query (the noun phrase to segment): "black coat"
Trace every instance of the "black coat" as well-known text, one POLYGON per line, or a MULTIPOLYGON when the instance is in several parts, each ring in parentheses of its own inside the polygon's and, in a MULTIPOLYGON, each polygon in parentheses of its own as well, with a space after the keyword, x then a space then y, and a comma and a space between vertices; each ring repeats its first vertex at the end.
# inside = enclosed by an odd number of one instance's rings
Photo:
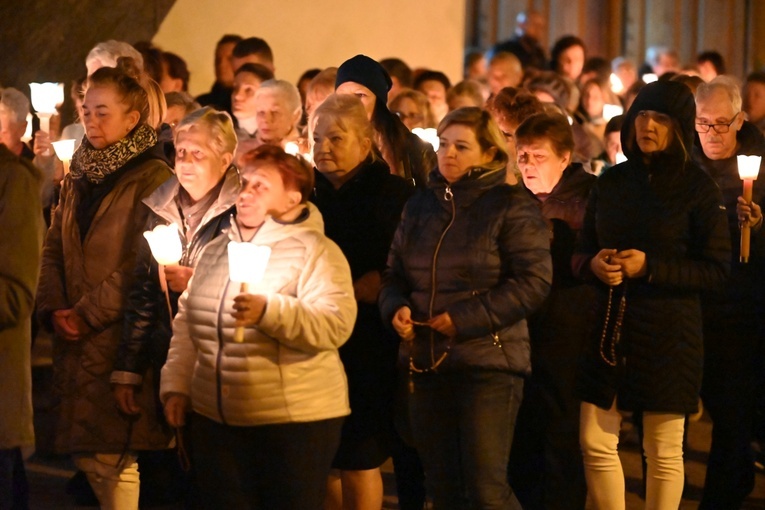
POLYGON ((602 249, 638 249, 646 254, 647 276, 629 280, 614 289, 608 330, 603 334, 609 291, 599 280, 593 280, 600 296, 593 309, 591 339, 578 386, 579 394, 583 400, 607 409, 617 396, 619 409, 685 414, 696 412, 701 381, 703 356, 700 291, 722 285, 729 271, 730 241, 720 190, 704 171, 687 161, 678 141, 682 140, 685 147, 692 147, 695 106, 689 90, 673 82, 658 82, 645 87, 626 116, 621 138, 629 161, 610 168, 597 180, 589 198, 580 244, 575 257, 576 265, 584 275, 589 272, 589 260, 602 249), (647 160, 637 146, 634 130, 635 118, 640 110, 653 110, 668 114, 680 127, 674 131, 674 143, 666 150, 647 160), (610 366, 602 357, 611 358, 612 326, 618 319, 621 295, 626 295, 621 336, 615 348, 616 366, 610 366))
POLYGON ((413 343, 401 342, 400 357, 408 361, 410 354, 417 368, 429 368, 443 353, 449 352, 438 370, 482 369, 527 374, 530 368, 528 331, 526 319, 543 301, 548 294, 552 278, 548 233, 538 208, 523 188, 504 185, 505 169, 496 170, 476 169, 450 186, 436 169, 431 172, 427 189, 417 193, 407 204, 392 245, 380 299, 380 305, 384 320, 389 324, 396 311, 403 306, 411 308, 413 320, 423 321, 445 312, 449 313, 457 331, 457 339, 449 339, 427 327, 415 327, 416 338, 413 343))
MULTIPOLYGON (((353 281, 372 271, 383 272, 394 233, 398 225, 404 205, 414 189, 400 177, 391 174, 386 163, 380 160, 373 161, 367 160, 356 169, 354 175, 337 190, 319 171, 315 171, 315 189, 311 199, 321 212, 324 222, 325 234, 339 246, 349 263, 353 281)), ((358 372, 361 377, 366 372, 374 378, 370 371, 395 368, 397 338, 383 325, 378 306, 359 302, 357 319, 351 338, 338 350, 348 372, 358 372)))
MULTIPOLYGON (((550 294, 538 311, 529 318, 529 327, 532 344, 532 369, 535 375, 551 384, 562 379, 561 364, 568 365, 577 363, 589 317, 584 312, 594 298, 594 290, 573 274, 571 262, 577 238, 582 228, 588 196, 597 177, 585 171, 581 164, 574 163, 565 170, 559 182, 543 202, 538 202, 543 216, 552 230, 551 251, 553 266, 553 282, 550 294)), ((573 365, 569 372, 574 373, 576 369, 573 365)), ((561 388, 561 390, 570 392, 571 388, 561 388)))
MULTIPOLYGON (((722 292, 710 292, 703 294, 704 321, 727 337, 735 337, 737 331, 742 333, 747 332, 762 331, 765 308, 765 227, 751 231, 750 260, 745 264, 739 263, 740 249, 740 233, 736 209, 737 199, 742 193, 742 181, 739 176, 736 155, 722 160, 711 160, 705 156, 701 146, 697 144, 694 148, 694 160, 717 184, 721 190, 726 211, 732 246, 731 255, 731 276, 722 292)), ((765 156, 765 136, 752 124, 745 121, 737 136, 737 154, 765 156)), ((765 161, 760 169, 760 177, 754 181, 753 194, 753 201, 761 206, 765 205, 765 161)))

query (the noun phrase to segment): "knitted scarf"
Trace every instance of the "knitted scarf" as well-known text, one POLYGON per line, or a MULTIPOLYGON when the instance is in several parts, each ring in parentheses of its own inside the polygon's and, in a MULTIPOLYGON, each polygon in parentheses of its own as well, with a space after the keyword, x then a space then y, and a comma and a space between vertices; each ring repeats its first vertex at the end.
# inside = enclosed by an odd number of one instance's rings
POLYGON ((99 184, 109 175, 124 166, 128 161, 146 151, 157 143, 157 135, 154 129, 143 123, 125 137, 103 149, 97 149, 93 147, 86 136, 72 158, 70 175, 74 179, 86 178, 90 183, 99 184))

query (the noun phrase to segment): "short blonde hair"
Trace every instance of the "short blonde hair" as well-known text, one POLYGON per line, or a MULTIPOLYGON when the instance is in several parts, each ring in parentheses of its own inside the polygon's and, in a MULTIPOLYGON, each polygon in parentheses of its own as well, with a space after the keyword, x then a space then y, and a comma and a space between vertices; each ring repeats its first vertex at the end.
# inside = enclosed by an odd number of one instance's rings
POLYGON ((354 95, 333 93, 327 97, 323 103, 314 110, 309 120, 309 138, 313 145, 313 133, 319 118, 326 118, 332 120, 344 131, 352 131, 360 138, 367 138, 372 142, 374 139, 374 131, 370 122, 367 116, 366 111, 360 99, 354 95))
POLYGON ((225 154, 234 154, 237 146, 237 139, 232 119, 227 112, 216 110, 210 107, 205 107, 194 111, 182 119, 175 130, 174 141, 177 144, 180 133, 193 131, 201 127, 207 130, 211 136, 210 137, 209 145, 219 156, 225 154))

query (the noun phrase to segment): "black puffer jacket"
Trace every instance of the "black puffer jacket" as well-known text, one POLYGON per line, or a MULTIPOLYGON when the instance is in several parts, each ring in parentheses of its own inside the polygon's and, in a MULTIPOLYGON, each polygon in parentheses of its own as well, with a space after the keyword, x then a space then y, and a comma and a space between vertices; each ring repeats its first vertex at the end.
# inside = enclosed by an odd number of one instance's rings
POLYGON ((417 337, 413 343, 402 342, 400 356, 408 361, 410 353, 417 368, 428 368, 446 352, 448 353, 438 371, 473 369, 500 370, 525 375, 529 370, 529 344, 526 317, 537 308, 548 294, 552 278, 548 233, 538 208, 523 188, 504 185, 505 169, 496 170, 476 169, 450 186, 437 169, 430 173, 428 189, 417 193, 407 204, 392 245, 380 299, 381 314, 388 325, 401 306, 411 307, 413 320, 422 321, 448 311, 457 330, 457 339, 451 340, 426 327, 414 327, 417 337))
MULTIPOLYGON (((755 331, 754 327, 763 329, 762 319, 765 308, 765 228, 752 230, 749 262, 745 264, 739 263, 740 249, 740 233, 736 209, 737 199, 742 193, 742 182, 739 176, 736 155, 726 159, 714 160, 707 158, 700 144, 694 147, 694 161, 709 174, 721 189, 728 219, 728 226, 732 243, 731 276, 723 292, 709 292, 704 294, 702 303, 705 321, 719 331, 725 331, 728 338, 736 335, 736 331, 755 331)), ((746 121, 737 135, 737 147, 736 154, 765 156, 765 138, 756 126, 746 121)), ((753 192, 753 202, 760 205, 765 205, 765 159, 760 168, 760 177, 754 181, 753 192)))
POLYGON ((679 141, 690 151, 693 143, 695 104, 688 88, 676 82, 656 82, 645 87, 639 94, 625 118, 622 141, 628 161, 608 169, 597 181, 589 198, 580 245, 575 256, 575 264, 584 275, 589 274, 589 260, 602 249, 636 249, 646 253, 647 277, 629 280, 614 289, 608 330, 603 335, 609 288, 592 277, 600 296, 593 311, 592 321, 595 326, 578 386, 581 399, 608 409, 617 395, 619 409, 685 414, 696 411, 702 371, 702 327, 699 294, 702 290, 721 286, 729 272, 730 238, 720 191, 708 175, 688 160, 679 141), (643 110, 653 110, 669 115, 676 124, 672 142, 667 149, 647 159, 637 145, 634 127, 637 114, 643 110), (627 295, 620 339, 615 348, 616 366, 610 366, 603 358, 611 359, 612 327, 618 320, 621 295, 627 295))
MULTIPOLYGON (((158 375, 165 362, 172 333, 172 320, 165 295, 161 289, 157 263, 152 255, 147 242, 141 242, 138 251, 135 273, 135 284, 130 292, 126 309, 122 340, 119 346, 111 381, 129 384, 138 384, 150 366, 158 375)), ((193 238, 188 242, 181 233, 183 255, 179 265, 193 267, 199 254, 209 241, 213 239, 230 226, 230 219, 235 210, 234 204, 239 191, 239 177, 236 168, 231 165, 226 174, 218 197, 205 214, 193 238)), ((183 222, 176 201, 180 184, 174 176, 143 201, 152 210, 144 230, 150 230, 160 224, 177 224, 180 233, 184 231, 183 222)), ((169 291, 173 317, 177 312, 177 304, 180 294, 169 291)), ((154 380, 158 388, 158 376, 154 380)))

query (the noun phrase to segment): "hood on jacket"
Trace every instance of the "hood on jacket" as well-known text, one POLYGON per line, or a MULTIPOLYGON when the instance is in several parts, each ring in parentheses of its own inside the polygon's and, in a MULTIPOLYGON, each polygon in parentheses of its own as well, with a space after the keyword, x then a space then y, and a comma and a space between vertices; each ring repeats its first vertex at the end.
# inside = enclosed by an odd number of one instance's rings
POLYGON ((629 160, 642 161, 644 156, 637 143, 635 128, 635 121, 640 111, 651 110, 665 114, 672 118, 675 127, 673 135, 675 139, 679 139, 685 148, 685 152, 674 140, 664 152, 668 152, 670 156, 684 160, 691 156, 695 134, 695 102, 691 90, 684 84, 678 82, 664 81, 657 81, 643 87, 638 94, 625 116, 621 136, 622 147, 626 156, 629 160))

